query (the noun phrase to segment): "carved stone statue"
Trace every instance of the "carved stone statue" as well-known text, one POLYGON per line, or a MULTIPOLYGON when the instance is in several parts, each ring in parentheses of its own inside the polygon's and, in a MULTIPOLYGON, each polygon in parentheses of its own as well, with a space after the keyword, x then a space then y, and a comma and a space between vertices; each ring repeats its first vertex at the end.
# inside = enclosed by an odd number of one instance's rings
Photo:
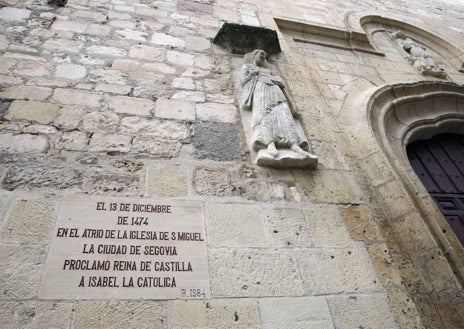
POLYGON ((244 63, 241 69, 240 76, 242 87, 240 107, 244 110, 252 110, 252 130, 251 145, 254 151, 257 152, 256 161, 258 165, 277 167, 310 167, 315 168, 317 164, 317 157, 309 153, 309 144, 298 121, 298 114, 285 88, 283 80, 278 74, 274 67, 267 62, 265 51, 258 49, 244 56, 244 63))
POLYGON ((447 75, 444 69, 438 67, 438 66, 430 55, 426 50, 426 48, 418 44, 410 38, 407 37, 404 31, 399 30, 391 34, 393 40, 394 40, 409 54, 408 59, 413 66, 422 74, 428 76, 432 76, 440 78, 447 78, 447 75))

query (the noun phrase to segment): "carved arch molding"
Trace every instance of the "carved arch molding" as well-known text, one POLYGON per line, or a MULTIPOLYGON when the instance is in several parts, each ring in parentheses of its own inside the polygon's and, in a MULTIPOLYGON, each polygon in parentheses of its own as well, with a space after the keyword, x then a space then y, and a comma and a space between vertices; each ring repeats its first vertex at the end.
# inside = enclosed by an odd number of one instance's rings
POLYGON ((463 259, 464 249, 458 240, 410 165, 406 151, 406 146, 413 141, 428 139, 436 135, 446 133, 464 134, 464 86, 448 82, 439 82, 426 81, 407 84, 397 84, 380 88, 373 94, 368 103, 368 120, 375 137, 384 154, 414 202, 419 212, 438 243, 462 280, 464 279, 464 264, 463 259))

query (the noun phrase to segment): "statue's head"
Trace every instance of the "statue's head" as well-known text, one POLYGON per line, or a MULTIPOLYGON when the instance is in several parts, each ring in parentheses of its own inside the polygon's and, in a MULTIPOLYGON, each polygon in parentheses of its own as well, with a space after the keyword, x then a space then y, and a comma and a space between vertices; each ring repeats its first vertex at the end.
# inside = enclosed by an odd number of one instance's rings
POLYGON ((253 51, 253 52, 255 64, 259 66, 265 66, 266 62, 266 56, 267 56, 265 51, 260 49, 257 49, 253 51))

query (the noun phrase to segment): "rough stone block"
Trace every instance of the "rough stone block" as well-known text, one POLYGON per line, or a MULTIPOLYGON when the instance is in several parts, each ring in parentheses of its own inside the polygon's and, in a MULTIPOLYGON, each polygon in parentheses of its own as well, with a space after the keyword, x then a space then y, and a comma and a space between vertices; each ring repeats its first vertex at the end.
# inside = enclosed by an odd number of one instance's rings
POLYGON ((58 102, 62 104, 71 105, 81 105, 95 108, 100 106, 103 99, 103 93, 98 93, 80 90, 70 89, 56 88, 53 95, 53 99, 58 102))
POLYGON ((308 222, 305 221, 303 213, 298 209, 286 209, 280 208, 276 209, 272 208, 265 208, 263 211, 269 239, 273 247, 282 248, 301 248, 310 247, 312 244, 308 222))
POLYGON ((265 247, 268 245, 266 239, 264 224, 260 214, 259 208, 253 205, 235 204, 227 204, 223 205, 208 203, 206 210, 206 215, 208 230, 208 242, 210 246, 214 248, 223 247, 244 247, 248 248, 255 247, 265 247))
POLYGON ((7 22, 14 21, 20 21, 25 20, 29 18, 32 12, 30 10, 18 8, 8 7, 2 7, 4 8, 0 8, 0 20, 7 21, 7 22))
POLYGON ((6 172, 5 176, 2 183, 2 187, 10 191, 20 188, 24 189, 45 188, 54 188, 63 189, 78 186, 82 183, 81 173, 74 169, 69 167, 63 158, 47 157, 35 157, 14 157, 11 163, 23 163, 28 165, 20 166, 10 166, 6 172))
POLYGON ((2 228, 0 232, 0 239, 2 242, 13 243, 31 243, 36 244, 43 243, 47 243, 49 240, 56 214, 56 206, 54 202, 47 200, 26 200, 22 199, 13 202, 7 214, 2 228))
POLYGON ((174 121, 171 120, 145 119, 137 117, 126 117, 121 120, 121 133, 126 133, 132 135, 154 136, 159 138, 182 142, 189 142, 190 130, 187 124, 174 121))
POLYGON ((101 328, 166 328, 164 316, 166 306, 164 302, 148 301, 85 301, 75 303, 72 323, 72 327, 76 329, 101 328))
POLYGON ((124 96, 115 96, 110 98, 109 107, 117 113, 123 113, 132 115, 145 116, 150 116, 151 112, 154 108, 154 102, 148 99, 137 98, 124 96))
POLYGON ((47 328, 68 328, 70 325, 70 317, 72 310, 72 303, 58 303, 55 301, 51 302, 33 301, 28 301, 24 302, 0 302, 0 317, 2 320, 2 329, 15 329, 20 328, 24 329, 47 328))
POLYGON ((87 53, 94 55, 100 55, 114 57, 122 57, 126 55, 126 51, 123 49, 115 47, 99 46, 94 45, 87 48, 87 53))
POLYGON ((211 48, 211 41, 205 38, 194 36, 187 36, 186 39, 186 47, 194 51, 204 51, 210 48, 211 48))
POLYGON ((79 53, 81 49, 82 49, 84 45, 82 41, 73 40, 61 39, 49 39, 44 42, 43 47, 44 49, 48 49, 52 51, 68 53, 79 53))
POLYGON ((55 149, 61 149, 75 151, 83 151, 88 148, 89 138, 85 132, 77 131, 73 131, 69 132, 64 132, 62 136, 57 140, 55 142, 55 149))
POLYGON ((0 289, 1 293, 0 298, 4 300, 11 299, 26 299, 36 297, 39 286, 40 277, 40 271, 44 258, 44 248, 36 245, 9 245, 0 245, 0 289))
POLYGON ((54 104, 50 103, 27 101, 15 101, 11 103, 11 104, 4 118, 8 120, 26 120, 43 124, 47 124, 51 123, 59 110, 59 106, 54 104))
POLYGON ((237 110, 235 105, 231 104, 209 103, 205 103, 203 104, 196 104, 196 110, 197 116, 199 120, 206 121, 221 122, 234 124, 237 119, 237 110))
POLYGON ((168 321, 169 325, 178 329, 197 328, 203 328, 220 329, 225 328, 244 329, 259 328, 259 315, 257 302, 253 300, 247 299, 233 300, 235 299, 212 299, 214 300, 202 301, 182 300, 172 301, 168 303, 168 321))
POLYGON ((369 213, 368 207, 360 205, 362 206, 350 206, 341 210, 341 213, 345 221, 347 228, 350 233, 352 239, 359 241, 373 241, 380 240, 381 238, 377 224, 369 213))
POLYGON ((102 195, 123 195, 125 196, 140 195, 140 181, 138 176, 130 175, 121 175, 111 174, 109 175, 99 175, 89 178, 84 184, 84 190, 89 193, 93 194, 102 195))
POLYGON ((399 328, 391 312, 387 297, 383 294, 370 294, 372 295, 332 296, 328 296, 327 298, 330 310, 333 315, 334 323, 336 328, 344 329, 353 328, 381 328, 390 329, 399 328))
POLYGON ((164 51, 161 49, 144 45, 135 45, 133 46, 132 46, 129 52, 129 57, 138 58, 150 61, 162 61, 164 57, 164 51))
POLYGON ((273 298, 261 299, 259 302, 259 307, 262 320, 262 329, 278 329, 282 328, 303 329, 325 329, 334 328, 329 308, 325 297, 300 297, 298 298, 273 298))
POLYGON ((9 133, 5 134, 0 134, 0 152, 9 153, 16 153, 20 154, 25 153, 44 153, 48 150, 49 146, 48 140, 45 136, 39 135, 35 135, 25 134, 15 135, 9 133))
POLYGON ((195 121, 195 106, 193 102, 173 100, 163 98, 159 98, 156 102, 155 107, 155 116, 159 118, 167 119, 171 119, 191 121, 195 121))
POLYGON ((173 51, 167 51, 166 55, 167 61, 173 64, 184 66, 188 66, 190 67, 194 65, 194 59, 193 55, 187 54, 181 52, 173 51))
POLYGON ((275 182, 270 182, 259 180, 247 180, 236 185, 236 191, 240 196, 249 200, 253 200, 266 202, 273 201, 289 201, 293 199, 293 194, 287 185, 275 182))
POLYGON ((385 204, 393 217, 396 218, 403 216, 414 211, 415 209, 413 204, 403 186, 398 181, 394 181, 381 186, 378 189, 385 204))
POLYGON ((113 94, 126 95, 130 94, 131 90, 132 90, 131 86, 127 86, 111 84, 100 83, 96 85, 95 89, 96 91, 100 91, 106 93, 113 94))
POLYGON ((345 226, 345 223, 341 217, 338 208, 334 206, 325 205, 315 207, 312 209, 304 211, 305 220, 308 224, 311 235, 311 239, 315 247, 343 247, 348 246, 351 242, 349 234, 345 226))
POLYGON ((163 166, 158 166, 156 167, 149 167, 146 174, 146 195, 152 197, 184 197, 188 194, 187 171, 183 167, 177 166, 171 166, 167 167, 163 166))
POLYGON ((301 249, 295 251, 299 266, 302 276, 305 292, 311 294, 363 293, 377 291, 381 291, 381 286, 369 256, 363 245, 356 244, 348 248, 301 249))
POLYGON ((60 78, 68 79, 71 80, 75 80, 82 79, 87 75, 87 71, 85 67, 81 65, 71 64, 61 64, 56 67, 55 73, 55 77, 60 78))
POLYGON ((157 158, 173 158, 178 156, 182 145, 180 142, 171 140, 162 139, 154 137, 147 136, 147 137, 142 136, 138 136, 133 139, 132 144, 132 150, 136 152, 145 153, 149 154, 157 158))
POLYGON ((367 249, 372 261, 376 268, 379 278, 384 286, 394 285, 401 286, 402 280, 399 273, 398 269, 396 268, 390 253, 386 244, 384 243, 377 243, 373 244, 368 244, 367 249))
POLYGON ((113 112, 108 111, 104 112, 92 112, 87 114, 83 117, 82 122, 83 127, 86 131, 93 132, 102 132, 100 131, 109 132, 113 132, 117 129, 119 122, 119 116, 113 112))
POLYGON ((231 194, 232 190, 231 179, 230 174, 227 170, 223 169, 196 168, 194 172, 193 183, 194 188, 196 192, 200 195, 209 196, 226 196, 231 194))
POLYGON ((178 78, 174 78, 173 80, 172 87, 176 89, 180 89, 195 90, 196 88, 196 86, 193 80, 194 79, 192 79, 188 77, 180 77, 178 78))
POLYGON ((21 99, 26 100, 43 101, 47 99, 52 93, 52 89, 45 87, 23 86, 17 86, 11 87, 6 89, 0 93, 0 98, 9 99, 21 99))
POLYGON ((99 152, 117 152, 126 153, 130 151, 131 145, 132 137, 127 135, 115 134, 116 135, 110 134, 111 135, 100 133, 95 133, 92 137, 90 141, 89 148, 90 151, 99 152))
POLYGON ((192 127, 193 131, 192 141, 195 148, 195 156, 201 159, 206 158, 221 161, 227 161, 242 160, 244 154, 242 149, 242 145, 235 127, 229 124, 221 123, 195 122, 192 127))
POLYGON ((280 250, 276 251, 272 250, 254 249, 220 249, 209 249, 210 271, 212 295, 217 297, 222 296, 247 297, 258 296, 266 297, 275 296, 298 296, 304 293, 301 280, 296 267, 296 260, 291 252, 280 250))
POLYGON ((206 14, 212 14, 213 12, 213 8, 212 4, 208 3, 197 2, 184 0, 179 0, 177 4, 179 10, 184 10, 196 12, 206 14))
POLYGON ((84 33, 88 25, 88 24, 83 22, 77 21, 70 21, 59 19, 57 20, 56 20, 52 26, 53 29, 56 30, 69 31, 79 33, 84 33))
POLYGON ((126 85, 127 73, 125 73, 115 69, 94 69, 96 70, 91 70, 89 73, 89 81, 96 82, 101 82, 123 86, 125 86, 126 85))
POLYGON ((165 46, 168 46, 174 48, 181 48, 185 47, 185 41, 180 38, 172 36, 167 34, 161 33, 153 33, 153 35, 151 41, 154 44, 165 46))

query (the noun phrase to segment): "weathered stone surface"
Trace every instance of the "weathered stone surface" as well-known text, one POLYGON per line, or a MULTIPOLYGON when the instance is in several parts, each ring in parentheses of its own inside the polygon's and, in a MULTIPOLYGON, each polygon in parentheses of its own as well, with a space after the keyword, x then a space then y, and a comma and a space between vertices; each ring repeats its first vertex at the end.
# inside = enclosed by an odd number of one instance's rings
POLYGON ((350 233, 352 239, 359 241, 375 241, 381 239, 378 227, 371 215, 369 213, 369 209, 365 206, 349 206, 349 207, 341 209, 341 213, 345 221, 347 229, 350 233))
POLYGON ((24 299, 33 298, 37 296, 38 287, 40 278, 40 269, 44 260, 44 248, 36 245, 22 245, 2 244, 0 247, 0 287, 1 295, 0 299, 24 299))
POLYGON ((195 190, 199 195, 210 196, 226 196, 231 194, 232 190, 231 179, 230 174, 227 170, 223 169, 201 168, 196 168, 194 172, 193 181, 193 185, 195 190))
POLYGON ((193 66, 194 64, 194 57, 191 55, 176 51, 167 51, 166 56, 168 62, 174 64, 184 66, 193 66))
POLYGON ((303 248, 312 246, 311 237, 309 228, 313 223, 305 220, 304 216, 301 210, 297 209, 273 208, 265 208, 263 211, 267 232, 271 245, 272 246, 278 248, 303 248))
POLYGON ((10 133, 5 134, 0 134, 0 152, 9 153, 43 153, 47 151, 49 147, 49 143, 46 137, 39 135, 22 134, 18 135, 14 135, 10 133))
POLYGON ((122 57, 126 55, 126 51, 123 49, 115 47, 99 46, 94 45, 87 48, 87 53, 94 55, 101 55, 115 57, 122 57))
POLYGON ((208 242, 210 246, 214 248, 223 247, 265 247, 268 245, 266 238, 263 220, 260 215, 259 208, 253 205, 235 204, 213 204, 209 203, 206 209, 206 217, 208 228, 208 242), (247 229, 242 228, 247 227, 247 229))
POLYGON ((281 250, 277 251, 262 249, 220 249, 209 249, 211 284, 212 294, 217 297, 222 296, 241 296, 246 297, 257 296, 290 296, 301 295, 303 291, 302 283, 297 272, 296 265, 296 260, 291 252, 281 250))
POLYGON ((82 183, 81 178, 81 173, 74 169, 69 167, 62 158, 56 158, 52 157, 48 158, 38 157, 31 157, 27 158, 19 158, 14 162, 17 164, 24 163, 24 165, 19 166, 17 165, 9 167, 3 180, 2 187, 7 190, 24 189, 47 188, 56 188, 61 189, 70 188, 78 186, 82 183))
POLYGON ((9 99, 21 99, 26 100, 43 101, 47 99, 52 93, 52 89, 45 87, 21 86, 11 87, 6 89, 0 93, 0 98, 9 99))
POLYGON ((324 206, 319 206, 309 210, 304 211, 305 220, 308 223, 312 241, 315 247, 345 247, 350 244, 351 240, 342 218, 337 207, 326 205, 324 206))
POLYGON ((237 111, 236 107, 232 104, 208 103, 204 103, 202 104, 197 104, 196 107, 197 118, 200 120, 205 121, 221 122, 234 124, 237 119, 237 111))
POLYGON ((212 14, 213 12, 213 6, 209 3, 196 2, 184 0, 179 0, 177 4, 178 8, 181 10, 185 10, 197 12, 205 14, 212 14))
POLYGON ((194 36, 187 36, 186 39, 186 47, 195 51, 204 51, 210 48, 211 48, 211 41, 205 38, 194 36))
POLYGON ((13 202, 7 214, 2 228, 0 232, 0 241, 10 243, 24 243, 43 244, 48 243, 56 215, 56 206, 55 202, 47 200, 25 200, 23 199, 13 202))
POLYGON ((99 107, 103 98, 103 94, 80 90, 68 89, 58 88, 54 90, 53 99, 61 104, 72 105, 82 105, 90 107, 99 107))
POLYGON ((334 296, 326 297, 334 320, 335 328, 383 328, 388 329, 399 328, 389 308, 388 300, 384 294, 373 294, 371 295, 334 296))
POLYGON ((242 145, 235 127, 231 125, 223 123, 217 123, 195 122, 192 127, 193 129, 193 133, 192 142, 195 147, 195 154, 198 158, 202 159, 206 158, 221 161, 227 161, 242 160, 243 154, 242 145))
POLYGON ((48 39, 48 40, 44 42, 43 47, 50 50, 68 53, 79 53, 79 52, 83 47, 83 42, 75 40, 59 39, 48 39))
POLYGON ((130 49, 129 53, 129 57, 138 58, 150 61, 160 61, 164 58, 164 53, 162 49, 157 48, 144 45, 135 45, 130 49))
POLYGON ((136 117, 126 117, 121 120, 121 133, 126 133, 132 135, 152 136, 175 141, 186 142, 190 136, 189 126, 184 123, 177 122, 170 120, 161 120, 153 119, 149 120, 136 117))
POLYGON ((393 284, 399 286, 401 285, 401 278, 399 274, 399 271, 395 268, 395 264, 392 258, 388 248, 385 243, 375 243, 367 246, 367 249, 372 261, 376 268, 379 278, 384 286, 388 286, 393 284))
POLYGON ((65 132, 59 139, 55 141, 55 149, 62 149, 76 151, 82 151, 88 149, 89 139, 85 132, 77 131, 73 131, 69 132, 65 132))
POLYGON ((123 113, 132 115, 145 116, 150 116, 151 112, 154 108, 154 104, 152 100, 123 96, 115 96, 110 98, 109 107, 117 113, 123 113))
POLYGON ((75 304, 72 323, 74 329, 101 328, 115 328, 119 327, 134 328, 165 328, 165 320, 164 316, 165 310, 165 303, 152 301, 96 301, 83 301, 75 304))
POLYGON ((32 125, 28 125, 24 127, 22 132, 26 134, 30 134, 35 135, 40 134, 51 135, 56 133, 57 129, 53 126, 47 125, 34 124, 32 125))
POLYGON ((84 78, 87 74, 87 71, 85 67, 81 65, 69 64, 63 64, 57 66, 55 72, 55 76, 58 78, 62 78, 72 80, 76 80, 84 78))
POLYGON ((0 20, 7 21, 7 22, 14 21, 20 21, 25 20, 30 17, 32 11, 25 9, 9 7, 2 7, 4 8, 0 8, 0 20))
POLYGON ((92 194, 103 195, 119 195, 117 194, 126 195, 140 195, 140 182, 138 176, 130 175, 106 174, 96 175, 87 179, 84 185, 84 190, 92 194))
POLYGON ((138 136, 133 139, 132 144, 132 151, 137 152, 150 154, 156 158, 173 158, 178 156, 182 145, 180 142, 176 141, 153 137, 147 136, 138 136))
POLYGON ((180 166, 172 166, 168 167, 161 165, 156 167, 149 167, 146 174, 146 195, 152 197, 183 197, 187 196, 188 192, 187 173, 186 169, 180 166))
POLYGON ((270 182, 258 180, 249 180, 236 184, 236 193, 241 196, 249 200, 264 201, 264 202, 275 201, 288 201, 292 199, 293 195, 290 189, 286 185, 275 182, 270 182))
POLYGON ((5 329, 13 329, 20 328, 24 329, 47 328, 68 328, 70 325, 70 316, 73 304, 53 301, 54 302, 35 301, 25 302, 0 302, 0 316, 2 319, 2 327, 5 329))
POLYGON ((82 123, 84 130, 91 132, 103 131, 108 132, 113 132, 117 129, 119 122, 119 116, 113 112, 108 111, 104 112, 92 112, 85 115, 82 120, 82 123))
POLYGON ((96 82, 102 82, 110 84, 120 85, 122 86, 126 85, 127 74, 123 72, 119 71, 115 69, 96 69, 89 72, 89 81, 96 82))
POLYGON ((85 22, 73 21, 63 20, 57 19, 51 27, 55 30, 70 31, 78 33, 84 33, 88 25, 89 24, 83 23, 85 22))
POLYGON ((92 135, 89 146, 89 151, 102 152, 118 152, 125 153, 129 152, 131 147, 132 137, 130 136, 118 134, 108 134, 96 133, 92 135))
POLYGON ((263 324, 262 328, 269 329, 285 328, 300 329, 325 329, 334 328, 329 308, 325 297, 301 297, 297 298, 270 298, 259 300, 259 307, 262 318, 263 324))
POLYGON ((185 41, 180 38, 174 37, 170 35, 161 33, 153 33, 151 41, 154 44, 166 46, 169 46, 173 48, 181 48, 185 47, 185 41))
POLYGON ((10 106, 8 112, 4 117, 5 119, 10 120, 25 120, 34 121, 43 124, 47 124, 51 123, 59 110, 59 106, 54 104, 50 103, 27 101, 14 101, 10 106))
POLYGON ((215 329, 230 328, 239 329, 260 328, 259 314, 258 309, 257 302, 250 299, 242 299, 238 300, 230 299, 216 299, 208 301, 178 300, 169 302, 167 312, 168 322, 170 326, 180 329, 194 328, 208 328, 215 329))
POLYGON ((195 120, 195 106, 193 102, 166 99, 164 98, 160 98, 156 101, 155 108, 155 116, 159 118, 193 121, 195 120))
POLYGON ((348 248, 334 248, 295 250, 296 255, 303 280, 303 285, 306 293, 313 294, 365 293, 381 290, 381 286, 367 252, 362 245, 356 244, 348 248))

